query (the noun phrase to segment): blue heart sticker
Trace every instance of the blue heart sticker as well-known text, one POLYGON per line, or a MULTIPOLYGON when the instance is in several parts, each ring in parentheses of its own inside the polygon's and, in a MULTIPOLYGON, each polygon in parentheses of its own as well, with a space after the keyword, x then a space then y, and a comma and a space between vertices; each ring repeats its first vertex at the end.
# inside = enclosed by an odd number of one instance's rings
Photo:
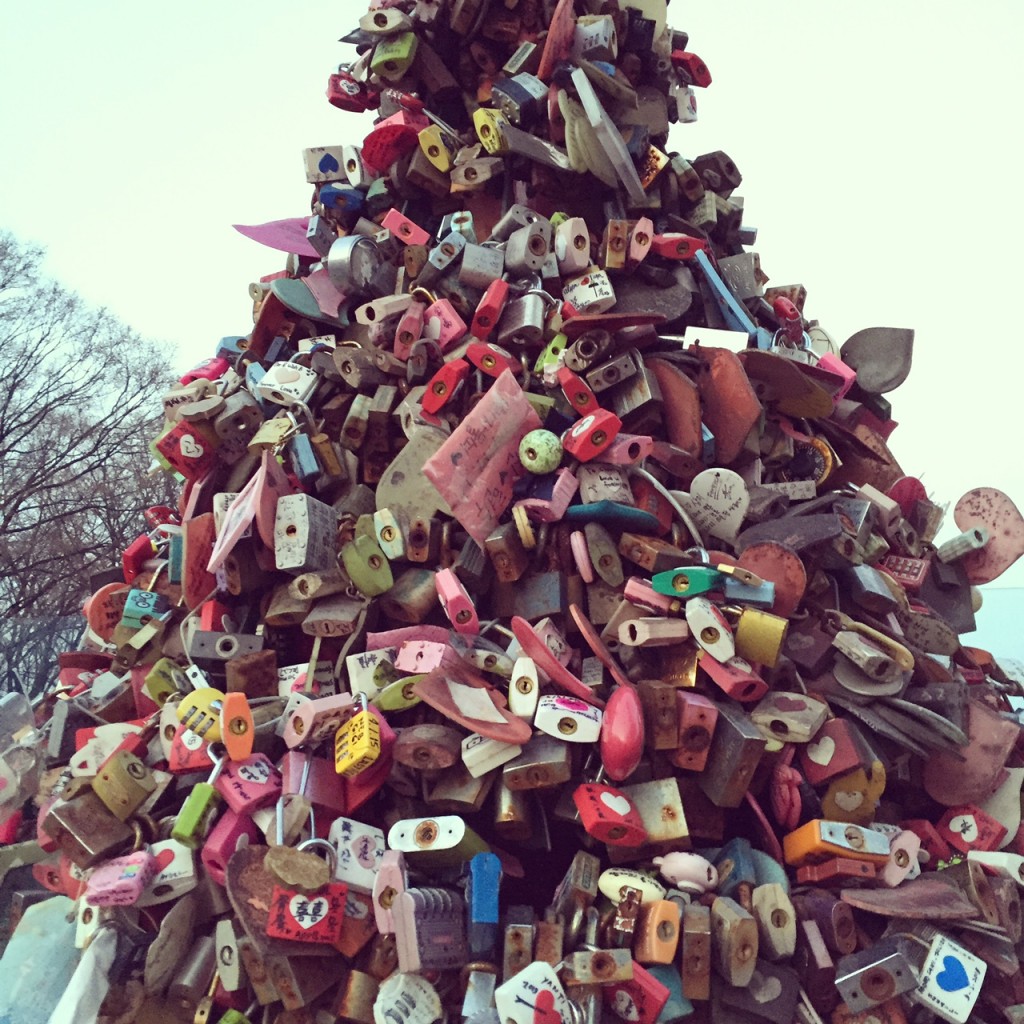
POLYGON ((968 975, 961 961, 954 956, 946 955, 943 959, 943 970, 936 975, 936 981, 940 988, 947 992, 953 992, 967 987, 969 983, 968 975))
POLYGON ((332 173, 338 170, 340 165, 335 157, 329 153, 325 153, 321 158, 318 164, 318 169, 323 173, 332 173))

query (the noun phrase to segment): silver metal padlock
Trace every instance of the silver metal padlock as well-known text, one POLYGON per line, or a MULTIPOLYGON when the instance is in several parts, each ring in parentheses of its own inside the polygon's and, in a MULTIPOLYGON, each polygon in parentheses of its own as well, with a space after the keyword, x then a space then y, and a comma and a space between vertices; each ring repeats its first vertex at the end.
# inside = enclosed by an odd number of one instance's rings
POLYGON ((540 214, 520 204, 512 204, 494 226, 489 237, 489 241, 501 242, 506 241, 517 228, 524 227, 540 219, 540 214))
POLYGON ((530 291, 506 304, 497 331, 497 339, 499 344, 506 346, 514 341, 527 344, 537 343, 542 340, 546 313, 546 302, 541 293, 536 291, 530 291))
POLYGON ((905 942, 895 936, 890 936, 875 943, 872 947, 840 958, 836 965, 836 987, 845 1003, 854 1014, 878 1005, 902 993, 918 988, 918 972, 905 951, 905 942))
POLYGON ((418 286, 429 288, 433 287, 442 276, 449 272, 460 257, 467 245, 465 237, 456 232, 450 232, 429 252, 427 261, 421 269, 416 280, 418 286))
POLYGON ((506 270, 512 275, 529 275, 540 271, 549 253, 552 233, 551 223, 544 218, 513 231, 506 244, 504 259, 506 270))
POLYGON ((493 281, 502 277, 505 271, 505 256, 503 250, 492 245, 480 245, 470 242, 463 248, 458 277, 460 284, 477 289, 486 289, 493 281))

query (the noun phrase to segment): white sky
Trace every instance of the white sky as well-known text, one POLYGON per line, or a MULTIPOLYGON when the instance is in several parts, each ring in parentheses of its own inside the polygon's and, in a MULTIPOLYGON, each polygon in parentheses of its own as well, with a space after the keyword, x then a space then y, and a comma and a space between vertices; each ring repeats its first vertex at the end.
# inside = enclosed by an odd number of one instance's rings
MULTIPOLYGON (((760 228, 756 249, 773 283, 803 282, 809 292, 806 315, 819 319, 840 343, 860 328, 884 325, 916 329, 915 369, 891 399, 899 426, 891 442, 907 473, 922 475, 935 500, 952 504, 971 486, 996 485, 1024 504, 1017 420, 1022 382, 1019 246, 1024 224, 1018 193, 1020 66, 1024 5, 1017 0, 911 0, 683 5, 669 7, 669 23, 690 33, 690 47, 707 62, 715 82, 698 96, 700 122, 675 128, 671 145, 687 156, 724 148, 742 171, 747 223, 760 228)), ((222 335, 247 333, 252 321, 248 282, 283 266, 283 257, 241 237, 229 226, 309 213, 300 150, 308 146, 362 141, 372 118, 337 112, 324 98, 327 75, 355 51, 336 42, 367 8, 357 0, 334 3, 185 0, 159 7, 121 0, 37 0, 0 13, 0 223, 48 247, 48 271, 91 301, 107 306, 143 333, 167 341, 182 369, 208 355, 222 335)), ((995 585, 1024 587, 1024 565, 1018 564, 995 585)))

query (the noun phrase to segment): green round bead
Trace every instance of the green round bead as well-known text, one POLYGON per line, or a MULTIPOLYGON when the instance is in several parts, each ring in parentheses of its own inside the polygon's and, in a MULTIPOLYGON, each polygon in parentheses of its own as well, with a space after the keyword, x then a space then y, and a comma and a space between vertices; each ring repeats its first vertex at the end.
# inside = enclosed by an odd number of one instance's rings
POLYGON ((559 437, 552 432, 544 429, 536 429, 526 434, 520 443, 519 450, 520 460, 525 469, 534 474, 545 474, 553 472, 559 467, 562 458, 563 450, 559 437))

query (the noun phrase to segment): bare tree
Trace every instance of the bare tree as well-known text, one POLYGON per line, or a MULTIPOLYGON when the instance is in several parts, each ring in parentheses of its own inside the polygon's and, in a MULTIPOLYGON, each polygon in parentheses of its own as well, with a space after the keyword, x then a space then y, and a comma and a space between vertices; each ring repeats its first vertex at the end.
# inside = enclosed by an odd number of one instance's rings
POLYGON ((148 478, 148 443, 159 428, 159 393, 171 375, 167 359, 152 342, 147 342, 105 310, 92 308, 63 286, 40 275, 41 251, 0 231, 0 352, 5 368, 0 385, 0 620, 76 615, 89 589, 90 574, 118 565, 121 551, 145 528, 140 513, 147 505, 166 500, 166 477, 148 478))

